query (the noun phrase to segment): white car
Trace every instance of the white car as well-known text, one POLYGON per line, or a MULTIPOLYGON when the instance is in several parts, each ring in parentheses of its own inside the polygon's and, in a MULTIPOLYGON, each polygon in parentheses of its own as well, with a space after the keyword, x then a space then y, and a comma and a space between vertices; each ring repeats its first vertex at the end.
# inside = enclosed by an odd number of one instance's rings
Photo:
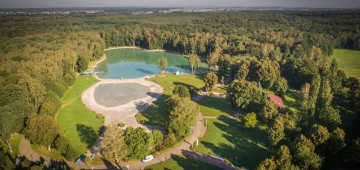
POLYGON ((154 156, 153 155, 150 155, 146 156, 140 161, 144 162, 148 162, 152 160, 153 158, 154 160, 154 156))

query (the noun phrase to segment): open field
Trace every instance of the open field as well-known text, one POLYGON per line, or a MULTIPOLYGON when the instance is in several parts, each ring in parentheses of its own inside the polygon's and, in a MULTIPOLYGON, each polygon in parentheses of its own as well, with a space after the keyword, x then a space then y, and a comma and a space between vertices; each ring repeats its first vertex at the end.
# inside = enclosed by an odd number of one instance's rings
POLYGON ((301 95, 299 91, 295 90, 288 90, 286 93, 284 99, 283 97, 283 102, 285 106, 286 109, 289 110, 294 111, 292 112, 297 112, 301 105, 301 95))
POLYGON ((203 98, 198 102, 200 109, 200 110, 203 116, 234 116, 235 114, 235 112, 233 108, 230 103, 223 99, 209 97, 207 96, 203 98))
POLYGON ((339 69, 343 70, 347 75, 349 77, 355 77, 359 79, 360 79, 360 51, 358 50, 349 50, 339 49, 335 49, 333 52, 333 57, 335 57, 338 64, 339 69))
POLYGON ((215 166, 198 161, 191 159, 189 159, 183 156, 175 156, 170 159, 166 160, 164 164, 161 164, 161 163, 150 166, 144 169, 151 170, 170 170, 168 169, 177 170, 186 170, 190 169, 203 170, 216 170, 220 168, 215 167, 215 166))
POLYGON ((156 102, 145 111, 137 115, 136 117, 138 121, 143 122, 147 124, 161 125, 164 126, 168 120, 169 115, 168 114, 166 110, 166 106, 165 102, 173 93, 173 91, 176 85, 183 85, 189 88, 189 91, 190 89, 194 89, 192 91, 198 91, 204 87, 204 83, 203 82, 198 76, 192 75, 184 75, 178 76, 171 74, 167 74, 164 76, 157 76, 150 79, 151 81, 156 83, 160 85, 164 88, 164 93, 156 102))
POLYGON ((10 143, 12 147, 13 151, 14 154, 17 155, 19 154, 19 144, 21 140, 22 140, 24 136, 19 134, 13 134, 10 139, 10 143))
POLYGON ((225 94, 228 88, 228 85, 222 85, 222 86, 215 89, 214 92, 223 93, 225 94))
POLYGON ((78 76, 75 82, 66 92, 62 98, 62 106, 59 110, 56 116, 56 120, 59 125, 60 133, 63 133, 77 153, 78 154, 82 154, 86 152, 88 148, 92 145, 100 134, 102 130, 104 120, 102 116, 97 117, 95 113, 84 106, 81 100, 81 93, 86 89, 92 85, 97 82, 96 79, 90 76, 78 76))
POLYGON ((31 144, 31 148, 37 153, 41 155, 43 155, 54 159, 61 160, 63 159, 63 156, 58 151, 54 149, 48 150, 46 147, 38 145, 39 144, 31 144))
POLYGON ((207 131, 204 137, 200 141, 199 145, 196 151, 205 154, 215 155, 219 155, 228 161, 235 165, 239 167, 244 167, 248 169, 252 169, 254 165, 256 165, 266 158, 272 154, 272 148, 268 142, 267 136, 265 130, 260 127, 253 129, 244 129, 240 127, 240 123, 236 120, 228 118, 223 118, 219 119, 207 119, 207 131))

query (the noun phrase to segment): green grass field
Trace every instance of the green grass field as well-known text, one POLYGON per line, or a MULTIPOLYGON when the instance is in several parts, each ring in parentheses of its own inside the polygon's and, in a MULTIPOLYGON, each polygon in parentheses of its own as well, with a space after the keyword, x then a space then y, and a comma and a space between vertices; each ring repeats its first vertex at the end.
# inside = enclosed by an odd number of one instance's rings
POLYGON ((222 116, 234 116, 235 114, 235 112, 233 108, 230 103, 223 99, 209 97, 207 96, 203 98, 198 102, 200 109, 200 110, 203 116, 217 116, 215 117, 222 116))
POLYGON ((207 131, 204 137, 200 141, 199 145, 196 151, 201 153, 206 154, 212 155, 217 154, 221 156, 228 161, 235 165, 239 167, 244 167, 248 169, 252 169, 254 164, 256 165, 266 158, 272 154, 272 148, 268 142, 267 135, 264 129, 259 127, 252 129, 244 129, 240 127, 240 123, 236 120, 228 118, 224 118, 220 119, 207 119, 207 131))
POLYGON ((283 101, 286 109, 290 110, 294 112, 297 112, 301 105, 301 96, 299 91, 295 90, 288 90, 286 93, 284 98, 283 101))
POLYGON ((190 169, 197 170, 216 170, 221 169, 212 165, 198 161, 191 159, 189 159, 183 156, 174 156, 173 158, 166 160, 164 164, 159 163, 145 168, 145 169, 150 170, 192 170, 190 169))
POLYGON ((226 94, 227 88, 228 90, 228 85, 224 85, 220 87, 215 89, 214 92, 222 93, 226 94))
POLYGON ((359 79, 360 79, 360 51, 358 50, 349 50, 339 49, 335 49, 333 52, 333 57, 335 57, 338 64, 339 69, 343 70, 347 75, 349 77, 355 77, 359 79))
POLYGON ((48 150, 46 147, 35 144, 31 144, 31 148, 36 152, 42 155, 48 156, 49 157, 53 159, 61 160, 63 159, 63 155, 62 157, 61 153, 54 149, 48 150))
POLYGON ((165 77, 157 76, 150 79, 151 81, 156 83, 160 85, 164 88, 164 94, 150 107, 145 111, 140 114, 136 114, 138 115, 136 117, 139 122, 143 122, 147 124, 161 125, 162 126, 166 125, 169 116, 166 110, 166 108, 165 101, 174 93, 172 93, 176 85, 184 85, 188 87, 189 89, 193 89, 193 91, 198 91, 204 87, 204 83, 203 82, 198 76, 192 75, 184 75, 178 76, 171 74, 167 74, 165 77))
POLYGON ((63 133, 77 153, 78 154, 82 154, 86 152, 89 147, 93 144, 99 135, 102 129, 104 120, 102 116, 96 117, 95 113, 87 108, 81 101, 81 95, 83 91, 92 85, 97 82, 96 79, 90 76, 78 76, 75 82, 65 93, 61 100, 62 102, 62 106, 59 110, 56 116, 56 120, 59 125, 60 133, 63 133))
POLYGON ((22 140, 24 136, 19 134, 13 134, 12 136, 11 134, 10 143, 12 147, 13 151, 13 153, 16 155, 20 154, 19 153, 19 144, 21 140, 22 140))

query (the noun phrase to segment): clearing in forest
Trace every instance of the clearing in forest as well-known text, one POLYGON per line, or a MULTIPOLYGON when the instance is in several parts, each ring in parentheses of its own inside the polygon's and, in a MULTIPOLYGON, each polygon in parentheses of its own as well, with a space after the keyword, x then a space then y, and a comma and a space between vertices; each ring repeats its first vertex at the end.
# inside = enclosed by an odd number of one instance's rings
POLYGON ((355 77, 359 79, 360 79, 360 50, 351 50, 339 49, 335 49, 333 52, 333 56, 335 57, 338 64, 339 69, 343 70, 347 75, 349 77, 355 77))

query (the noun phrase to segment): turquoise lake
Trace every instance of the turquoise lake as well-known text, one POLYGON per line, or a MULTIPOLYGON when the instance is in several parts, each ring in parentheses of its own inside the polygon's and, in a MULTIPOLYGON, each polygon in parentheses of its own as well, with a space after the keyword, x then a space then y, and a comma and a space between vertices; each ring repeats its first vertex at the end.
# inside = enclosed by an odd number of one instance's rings
MULTIPOLYGON (((176 54, 167 52, 150 52, 142 49, 128 48, 109 50, 105 52, 107 58, 103 62, 99 63, 95 70, 97 72, 102 72, 98 76, 105 79, 119 79, 123 78, 126 79, 133 78, 137 78, 154 75, 161 73, 161 69, 157 65, 157 61, 162 57, 166 57, 168 61, 168 66, 166 71, 175 73, 177 71, 185 73, 191 73, 191 69, 188 63, 188 59, 181 55, 176 54)), ((196 73, 207 72, 208 68, 206 64, 202 62, 201 67, 197 69, 196 73)))

